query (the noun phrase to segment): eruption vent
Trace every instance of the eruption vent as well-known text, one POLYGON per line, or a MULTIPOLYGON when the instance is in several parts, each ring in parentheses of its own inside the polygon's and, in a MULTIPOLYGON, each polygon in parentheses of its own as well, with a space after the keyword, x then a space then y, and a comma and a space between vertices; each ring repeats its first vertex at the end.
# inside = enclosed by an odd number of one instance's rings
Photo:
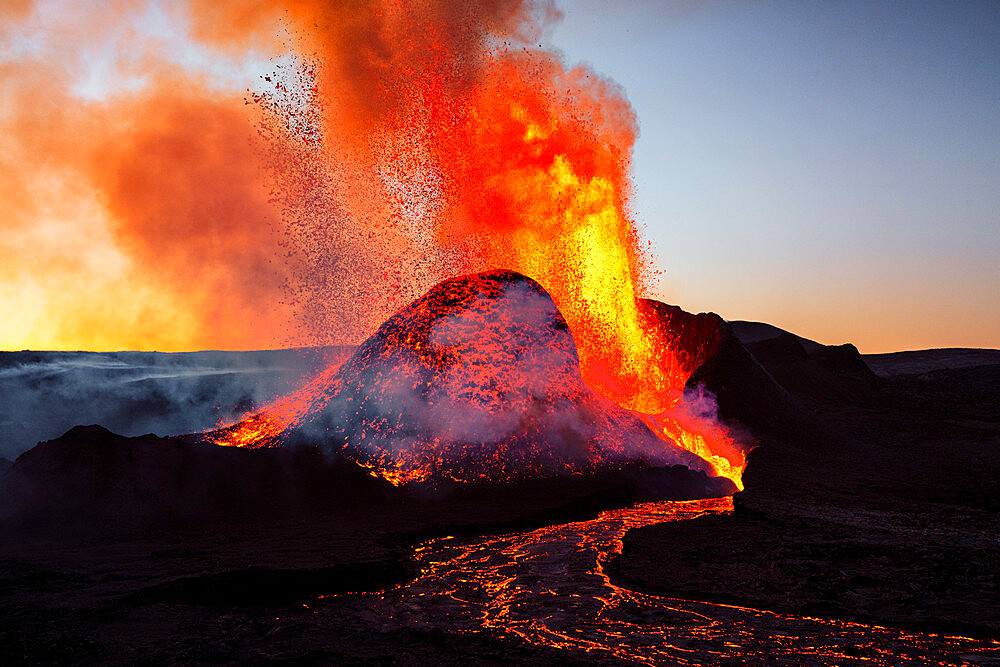
MULTIPOLYGON (((693 368, 681 360, 661 321, 643 308, 641 297, 653 272, 629 210, 631 150, 637 133, 636 119, 619 87, 584 67, 566 68, 559 57, 531 45, 555 14, 546 3, 500 2, 474 5, 473 9, 446 0, 412 3, 375 2, 372 11, 346 17, 322 4, 303 3, 288 15, 299 39, 317 54, 256 99, 286 130, 280 154, 294 156, 282 163, 282 178, 325 185, 286 198, 283 205, 305 258, 314 303, 328 302, 328 293, 318 288, 340 284, 328 258, 333 230, 353 229, 382 249, 365 275, 381 275, 388 285, 368 284, 365 314, 350 321, 374 327, 394 298, 406 303, 407 290, 456 274, 508 269, 537 280, 555 303, 573 334, 584 383, 613 402, 640 415, 669 451, 679 444, 708 462, 710 469, 740 484, 744 454, 702 401, 689 405, 682 393, 693 368)), ((385 443, 376 463, 394 469, 427 468, 430 458, 422 455, 401 465, 395 446, 385 443)), ((384 436, 389 443, 408 427, 387 416, 365 431, 367 445, 384 436)))
MULTIPOLYGON (((702 401, 687 405, 683 392, 692 368, 680 360, 663 324, 644 310, 641 297, 653 272, 628 208, 630 155, 637 130, 635 118, 619 87, 583 67, 568 69, 556 55, 526 45, 526 36, 538 34, 552 13, 532 3, 496 3, 466 11, 447 1, 411 4, 379 3, 378 19, 357 18, 385 51, 358 62, 358 53, 345 54, 344 17, 306 12, 318 31, 303 26, 307 41, 320 40, 319 64, 305 66, 287 80, 311 91, 309 96, 288 98, 285 87, 257 99, 298 136, 310 175, 339 186, 322 197, 286 201, 296 220, 320 218, 317 201, 339 212, 338 227, 356 225, 385 246, 383 274, 391 284, 368 304, 383 303, 386 296, 404 297, 399 285, 419 285, 460 272, 481 272, 503 267, 533 278, 550 294, 574 335, 584 382, 620 406, 637 412, 670 445, 681 443, 739 486, 744 454, 702 401), (352 94, 360 91, 369 96, 360 105, 352 94)), ((326 233, 327 224, 319 234, 309 231, 304 248, 316 248, 312 240, 326 233)), ((320 246, 317 266, 327 267, 327 246, 320 246)))

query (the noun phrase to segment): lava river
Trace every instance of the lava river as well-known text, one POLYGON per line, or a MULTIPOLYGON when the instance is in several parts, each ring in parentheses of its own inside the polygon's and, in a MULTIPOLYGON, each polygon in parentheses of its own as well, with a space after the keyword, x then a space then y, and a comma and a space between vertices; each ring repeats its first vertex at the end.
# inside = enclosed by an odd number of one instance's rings
MULTIPOLYGON (((640 593, 614 585, 605 574, 602 566, 621 551, 623 536, 630 528, 732 511, 732 498, 650 503, 602 513, 597 519, 546 527, 528 532, 470 539, 444 537, 418 545, 413 556, 421 568, 419 577, 407 584, 373 594, 347 594, 321 597, 299 613, 341 618, 345 615, 375 620, 385 630, 400 628, 438 630, 456 634, 487 632, 542 646, 588 654, 587 658, 645 664, 888 665, 910 664, 973 665, 1000 663, 1000 642, 911 632, 838 620, 801 617, 733 605, 677 599, 640 593)), ((295 619, 278 618, 275 626, 295 619)))

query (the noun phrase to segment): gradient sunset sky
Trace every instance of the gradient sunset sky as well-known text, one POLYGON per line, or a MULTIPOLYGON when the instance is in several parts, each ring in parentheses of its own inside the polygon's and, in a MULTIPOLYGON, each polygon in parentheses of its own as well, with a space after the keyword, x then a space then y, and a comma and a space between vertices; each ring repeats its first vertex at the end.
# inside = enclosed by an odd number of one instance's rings
POLYGON ((578 0, 564 3, 565 17, 550 38, 570 61, 582 60, 621 84, 638 116, 641 130, 635 148, 636 212, 666 273, 659 290, 662 298, 693 311, 713 310, 727 318, 765 321, 824 343, 854 342, 864 352, 956 346, 1000 348, 1000 2, 651 2, 617 3, 578 0))
MULTIPOLYGON (((565 16, 545 35, 542 46, 560 51, 568 64, 583 63, 620 84, 638 117, 640 132, 634 151, 634 217, 653 246, 663 276, 653 295, 693 312, 714 311, 726 318, 764 321, 824 343, 853 342, 866 353, 935 347, 1000 347, 1000 2, 609 2, 566 0, 557 3, 565 16)), ((5 220, 0 253, 0 290, 6 323, 0 325, 0 350, 74 345, 45 335, 44 303, 53 296, 42 272, 62 271, 71 283, 74 275, 61 259, 71 253, 84 271, 123 272, 124 259, 101 229, 69 242, 58 201, 40 207, 46 224, 5 220), (47 255, 38 250, 51 241, 62 245, 47 255)), ((108 3, 95 3, 93 30, 101 47, 73 51, 62 36, 73 28, 59 0, 43 0, 32 19, 0 32, 0 83, 17 64, 49 50, 76 64, 65 71, 73 96, 91 103, 145 84, 134 62, 118 63, 130 40, 128 30, 112 31, 101 17, 108 3)), ((128 28, 156 38, 159 48, 183 68, 201 72, 221 89, 240 95, 275 67, 266 57, 215 53, 188 40, 184 28, 154 1, 128 28)), ((75 184, 57 181, 51 192, 93 205, 75 184)), ((13 176, 17 158, 0 139, 0 165, 13 176)), ((139 299, 156 285, 143 285, 122 299, 139 299)), ((9 204, 0 203, 0 216, 17 218, 9 204)))

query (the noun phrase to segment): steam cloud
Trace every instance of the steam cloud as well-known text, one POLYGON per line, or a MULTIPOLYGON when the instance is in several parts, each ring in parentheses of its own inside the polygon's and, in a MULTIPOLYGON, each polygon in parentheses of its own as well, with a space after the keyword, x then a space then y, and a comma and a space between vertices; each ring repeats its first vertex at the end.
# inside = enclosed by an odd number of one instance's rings
POLYGON ((76 424, 101 424, 116 432, 129 436, 154 432, 160 435, 184 434, 213 427, 219 419, 232 419, 292 389, 315 367, 344 355, 337 348, 257 353, 221 353, 213 352, 180 354, 53 352, 44 353, 26 352, 0 353, 0 442, 0 456, 12 459, 40 441, 58 437, 76 424))
POLYGON ((23 316, 0 326, 3 346, 66 349, 253 349, 359 341, 393 311, 454 271, 433 243, 393 215, 385 195, 384 138, 400 120, 401 107, 419 72, 462 90, 481 75, 487 39, 534 39, 552 7, 519 2, 416 2, 394 12, 390 3, 267 2, 109 3, 98 6, 24 0, 0 8, 0 80, 6 100, 0 111, 0 164, 7 176, 0 185, 5 214, 0 217, 0 277, 5 299, 23 316), (188 34, 186 49, 209 49, 209 57, 233 68, 249 55, 269 59, 279 73, 290 50, 296 52, 294 75, 313 73, 298 85, 267 82, 269 110, 246 102, 247 91, 223 82, 207 68, 185 64, 179 43, 156 32, 164 25, 188 34), (293 109, 302 110, 311 87, 322 91, 322 112, 309 111, 325 145, 318 151, 287 131, 293 109), (110 88, 91 94, 86 86, 96 77, 110 88), (317 54, 324 67, 308 67, 306 54, 317 54), (430 41, 446 50, 448 57, 435 56, 430 41))

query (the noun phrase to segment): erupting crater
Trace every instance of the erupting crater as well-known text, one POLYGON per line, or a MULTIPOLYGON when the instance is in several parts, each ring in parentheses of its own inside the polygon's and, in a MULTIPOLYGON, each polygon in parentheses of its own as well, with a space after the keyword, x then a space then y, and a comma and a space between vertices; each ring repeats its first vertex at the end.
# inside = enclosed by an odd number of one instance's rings
POLYGON ((302 390, 231 426, 205 435, 216 444, 258 447, 302 443, 346 455, 394 484, 427 480, 481 481, 498 482, 530 477, 591 472, 625 464, 660 466, 682 465, 710 476, 719 475, 718 465, 675 441, 663 422, 631 412, 590 388, 584 381, 573 335, 551 296, 536 281, 512 271, 498 270, 445 280, 390 318, 337 369, 328 369, 302 390))

